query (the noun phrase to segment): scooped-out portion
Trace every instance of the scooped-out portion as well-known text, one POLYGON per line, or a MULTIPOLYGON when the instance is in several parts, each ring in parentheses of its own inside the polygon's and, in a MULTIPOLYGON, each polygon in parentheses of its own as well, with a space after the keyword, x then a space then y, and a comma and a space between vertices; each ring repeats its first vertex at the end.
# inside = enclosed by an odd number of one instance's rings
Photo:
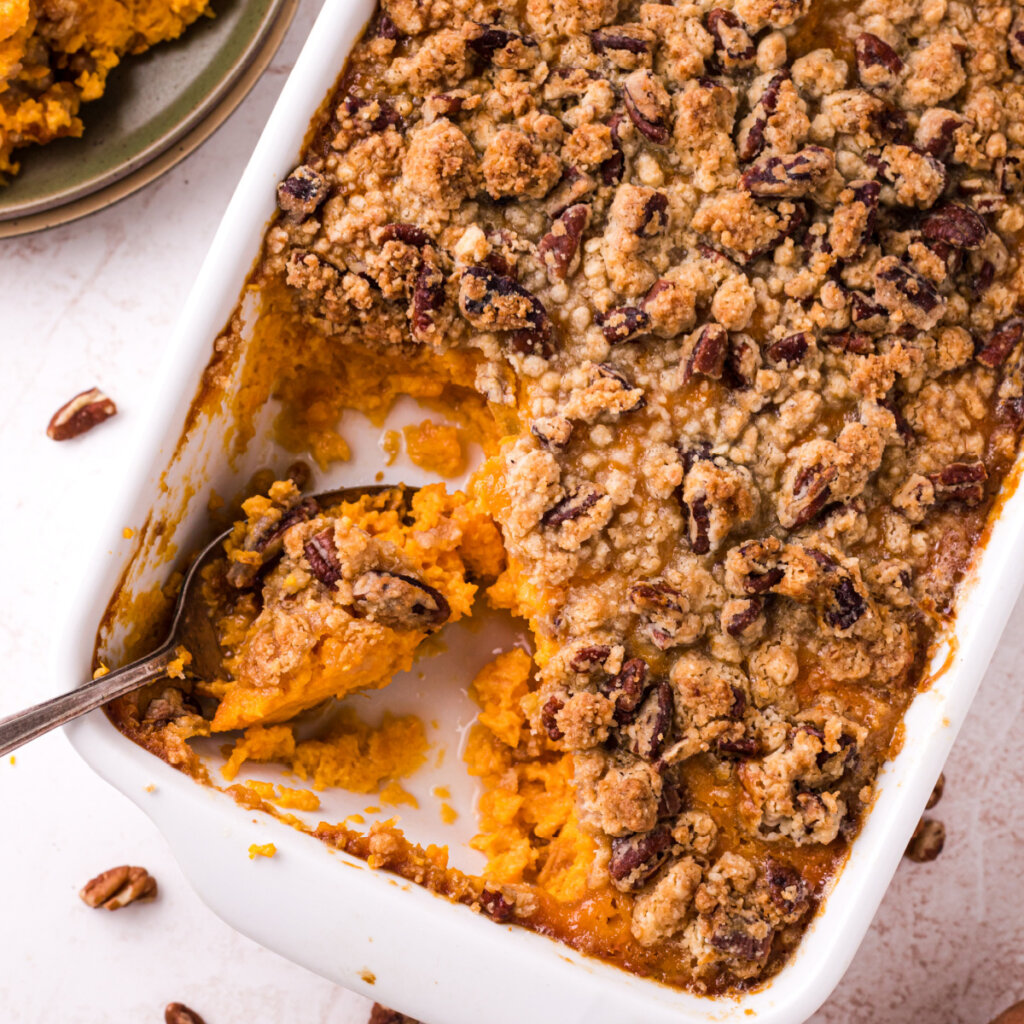
POLYGON ((203 689, 219 701, 210 729, 215 732, 285 721, 327 699, 386 685, 397 672, 410 669, 417 646, 431 633, 469 613, 480 582, 494 581, 504 564, 501 536, 489 517, 474 509, 462 494, 448 495, 439 484, 410 493, 398 488, 321 509, 311 498, 302 498, 291 480, 274 483, 266 497, 255 496, 244 503, 245 520, 238 523, 226 546, 226 559, 212 566, 204 585, 224 653, 225 680, 208 681, 203 689))

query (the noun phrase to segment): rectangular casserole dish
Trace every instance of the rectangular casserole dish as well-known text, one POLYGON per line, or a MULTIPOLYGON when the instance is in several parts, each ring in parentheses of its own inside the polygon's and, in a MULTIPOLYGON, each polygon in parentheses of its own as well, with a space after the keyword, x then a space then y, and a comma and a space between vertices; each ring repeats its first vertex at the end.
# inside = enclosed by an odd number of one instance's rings
MULTIPOLYGON (((962 588, 956 628, 932 661, 933 685, 919 694, 906 716, 903 748, 879 776, 877 801, 827 900, 793 959, 766 987, 743 996, 709 1000, 640 979, 522 929, 503 927, 326 847, 273 819, 239 807, 221 793, 197 785, 119 734, 102 715, 94 715, 68 729, 73 745, 98 773, 138 802, 164 832, 196 889, 219 915, 255 940, 324 976, 435 1024, 520 1021, 527 1015, 587 1022, 757 1020, 794 1023, 810 1016, 841 978, 875 911, 961 724, 1020 587, 1024 571, 1008 554, 1021 541, 1020 497, 1007 497, 971 577, 962 588), (280 851, 274 859, 250 864, 245 852, 250 843, 270 841, 280 851)), ((187 420, 215 338, 232 313, 273 209, 274 185, 292 168, 310 117, 329 91, 375 5, 365 0, 327 0, 225 215, 157 377, 167 382, 140 437, 134 460, 110 499, 109 543, 100 545, 57 661, 57 689, 86 676, 93 653, 97 620, 118 585, 140 597, 167 578, 175 552, 195 550, 209 534, 208 496, 236 493, 256 468, 275 461, 268 410, 241 457, 227 459, 225 440, 234 429, 225 410, 187 420), (132 542, 123 539, 123 526, 144 524, 132 542)), ((471 871, 480 864, 464 844, 474 815, 472 784, 456 761, 460 730, 473 714, 464 687, 494 645, 491 634, 465 631, 449 641, 449 656, 416 666, 439 684, 425 705, 420 694, 433 684, 412 672, 372 700, 397 711, 417 710, 441 723, 430 739, 448 751, 448 770, 426 770, 412 781, 418 795, 441 782, 452 787, 460 824, 442 832, 433 807, 401 814, 402 826, 413 841, 448 840, 455 865, 471 871)), ((345 422, 356 456, 316 486, 370 483, 379 469, 393 482, 421 482, 407 464, 386 468, 373 441, 376 431, 345 422)), ((369 800, 332 794, 316 817, 337 821, 369 800)), ((103 641, 103 653, 116 661, 124 637, 117 626, 103 641)), ((414 418, 416 410, 400 404, 389 427, 414 418)), ((1012 492, 1016 470, 1005 485, 1012 492)))

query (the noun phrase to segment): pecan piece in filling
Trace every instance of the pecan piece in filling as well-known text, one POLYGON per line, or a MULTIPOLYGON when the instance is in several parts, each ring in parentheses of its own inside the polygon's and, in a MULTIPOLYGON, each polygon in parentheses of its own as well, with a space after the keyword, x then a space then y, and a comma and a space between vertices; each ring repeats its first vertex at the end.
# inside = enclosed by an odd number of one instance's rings
POLYGON ((932 209, 922 222, 921 230, 924 237, 932 241, 944 242, 957 248, 976 249, 981 245, 988 233, 988 229, 983 219, 974 211, 960 204, 949 203, 932 209))
POLYGON ((927 475, 935 490, 935 499, 940 502, 951 501, 961 501, 968 507, 974 507, 985 499, 985 483, 989 477, 985 463, 978 458, 950 463, 937 472, 927 475))
POLYGON ((568 207, 554 222, 550 231, 541 240, 538 246, 538 253, 545 265, 551 280, 563 280, 574 272, 579 262, 579 250, 582 237, 590 218, 590 207, 585 204, 576 204, 568 207))
POLYGON ((343 574, 334 542, 332 529, 326 529, 311 537, 303 546, 304 553, 314 576, 328 588, 332 588, 341 579, 343 574))
POLYGON ((730 70, 747 68, 753 64, 756 54, 756 45, 734 11, 716 8, 708 13, 706 19, 707 27, 713 38, 716 58, 723 68, 730 70))
POLYGON ((432 631, 445 623, 451 614, 449 603, 440 591, 421 580, 406 574, 382 570, 370 570, 355 579, 352 588, 352 610, 356 617, 367 618, 391 629, 432 631))
POLYGON ((722 376, 729 343, 728 331, 721 325, 716 323, 710 323, 701 328, 696 337, 684 370, 684 383, 696 375, 717 379, 722 376))
POLYGON ((598 316, 598 324, 610 344, 617 344, 635 339, 647 333, 651 325, 651 316, 641 308, 630 306, 616 308, 598 316))
POLYGON ((673 843, 672 835, 668 828, 660 826, 646 833, 612 839, 609 873, 616 888, 623 892, 636 891, 658 870, 668 857, 673 843))
POLYGON ((459 309, 474 328, 483 331, 506 331, 511 333, 511 343, 514 350, 523 354, 536 354, 547 358, 554 353, 551 338, 552 327, 546 311, 540 300, 510 277, 498 274, 486 267, 474 266, 466 269, 462 275, 459 292, 459 309))
POLYGON ((668 142, 670 135, 668 120, 670 105, 670 99, 664 87, 650 71, 641 69, 630 74, 623 83, 623 98, 626 111, 639 132, 648 140, 657 145, 663 145, 668 142))
POLYGON ((327 197, 327 183, 323 175, 306 165, 299 165, 277 187, 277 206, 292 219, 300 221, 315 212, 327 197))
POLYGON ((741 178, 741 185, 752 194, 760 198, 793 198, 802 197, 822 185, 834 171, 835 159, 832 151, 819 146, 809 146, 790 156, 771 156, 763 159, 746 170, 741 178))
POLYGON ((976 353, 976 359, 985 366, 995 368, 1005 363, 1011 353, 1017 346, 1024 335, 1024 318, 1014 317, 997 324, 985 339, 978 347, 976 353))

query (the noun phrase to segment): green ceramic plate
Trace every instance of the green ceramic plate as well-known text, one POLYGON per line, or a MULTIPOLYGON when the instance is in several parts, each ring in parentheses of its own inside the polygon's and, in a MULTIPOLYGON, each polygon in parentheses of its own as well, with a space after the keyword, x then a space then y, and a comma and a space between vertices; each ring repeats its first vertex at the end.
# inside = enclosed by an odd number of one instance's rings
POLYGON ((115 187, 129 177, 135 178, 158 159, 161 174, 209 135, 200 130, 207 117, 221 123, 247 92, 273 55, 295 10, 296 0, 211 0, 215 18, 200 18, 176 41, 160 44, 141 56, 127 58, 109 76, 105 96, 82 107, 85 134, 79 139, 61 139, 42 147, 29 147, 17 153, 23 168, 10 185, 0 187, 0 235, 19 233, 84 215, 107 203, 82 203, 82 198, 109 191, 111 203, 155 177, 144 173, 134 188, 115 187), (175 145, 188 140, 192 146, 175 145), (68 217, 57 213, 69 209, 68 217))

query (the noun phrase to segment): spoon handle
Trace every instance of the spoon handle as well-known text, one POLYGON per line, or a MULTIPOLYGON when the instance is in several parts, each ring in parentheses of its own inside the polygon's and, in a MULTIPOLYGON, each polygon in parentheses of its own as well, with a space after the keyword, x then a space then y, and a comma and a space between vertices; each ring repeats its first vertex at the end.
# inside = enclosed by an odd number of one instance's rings
POLYGON ((166 644, 151 655, 108 673, 77 688, 24 710, 0 719, 0 756, 6 755, 23 744, 149 682, 166 674, 169 665, 177 657, 175 645, 166 644))

